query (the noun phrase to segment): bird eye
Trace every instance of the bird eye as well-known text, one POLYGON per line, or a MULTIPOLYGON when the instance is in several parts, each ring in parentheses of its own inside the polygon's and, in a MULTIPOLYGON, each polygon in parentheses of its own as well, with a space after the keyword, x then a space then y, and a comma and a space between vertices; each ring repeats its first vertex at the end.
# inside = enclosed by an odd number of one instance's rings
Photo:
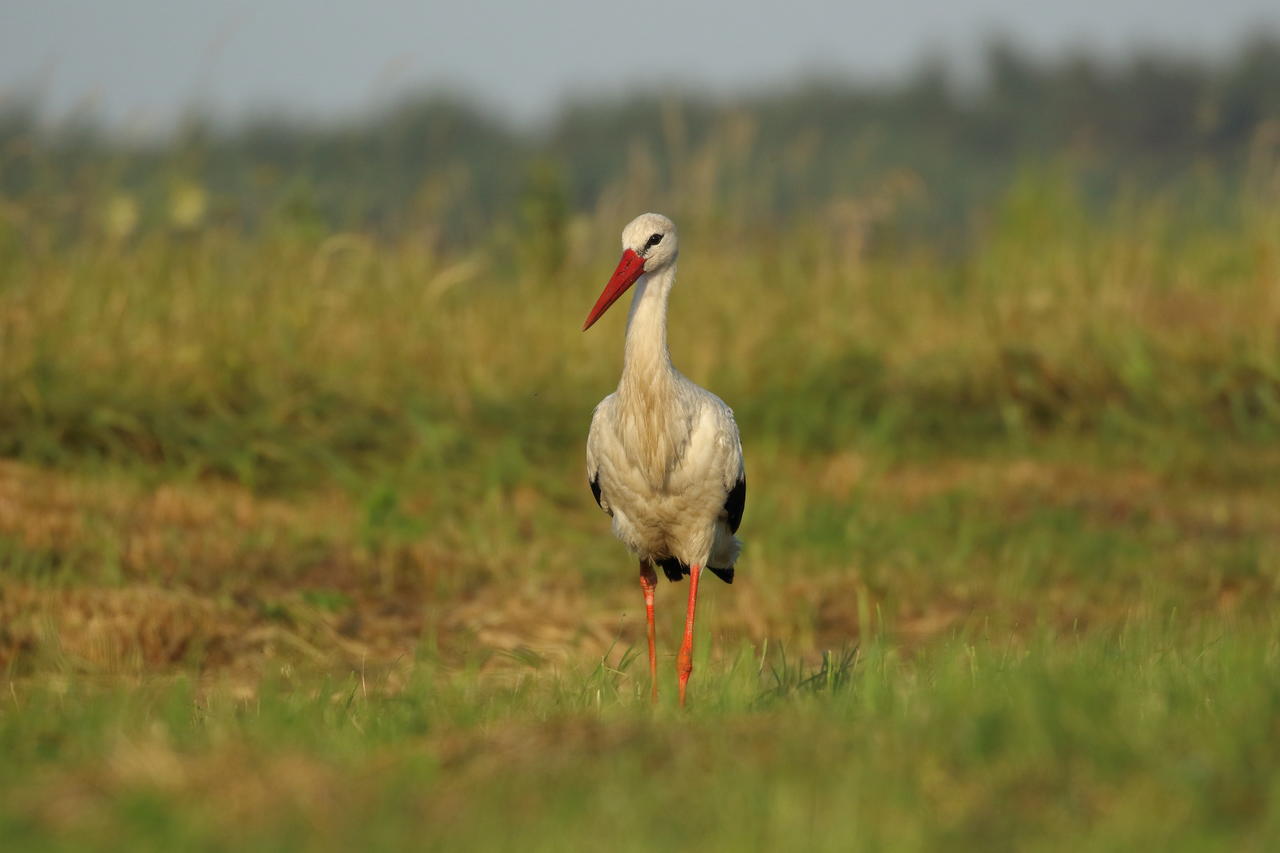
POLYGON ((646 244, 646 248, 651 248, 661 242, 663 235, 659 233, 651 235, 646 244))

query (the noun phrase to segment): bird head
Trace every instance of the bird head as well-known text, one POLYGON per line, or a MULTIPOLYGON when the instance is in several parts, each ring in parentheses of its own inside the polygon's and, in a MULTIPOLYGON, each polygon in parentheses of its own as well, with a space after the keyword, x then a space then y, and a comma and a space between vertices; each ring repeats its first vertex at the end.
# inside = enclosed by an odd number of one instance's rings
POLYGON ((642 275, 660 270, 674 262, 678 254, 678 239, 675 224, 667 217, 654 213, 645 213, 635 218, 623 229, 622 236, 623 254, 614 272, 588 316, 583 327, 584 331, 596 322, 619 297, 642 275))

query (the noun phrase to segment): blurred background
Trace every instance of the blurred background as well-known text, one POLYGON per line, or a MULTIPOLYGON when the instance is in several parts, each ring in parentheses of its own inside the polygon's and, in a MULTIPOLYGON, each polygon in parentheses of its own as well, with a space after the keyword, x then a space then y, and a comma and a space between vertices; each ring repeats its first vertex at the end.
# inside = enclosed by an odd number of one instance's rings
MULTIPOLYGON (((1280 235, 1280 6, 1274 0, 786 2, 312 3, 8 0, 0 11, 0 675, 0 837, 38 849, 334 848, 591 849, 610 836, 624 849, 757 849, 775 837, 815 849, 923 849, 1057 847, 1276 849, 1280 755, 1280 235), (736 583, 703 585, 690 714, 650 710, 635 569, 586 487, 582 448, 593 407, 618 381, 625 311, 579 330, 618 256, 619 229, 643 210, 674 217, 683 249, 670 326, 674 363, 735 408, 751 483, 736 583)), ((660 675, 669 702, 683 587, 658 588, 660 675)))
MULTIPOLYGON (((555 656, 607 648, 624 559, 582 485, 581 446, 592 407, 617 381, 622 313, 582 336, 578 325, 615 259, 620 226, 641 210, 665 211, 680 223, 686 250, 672 321, 675 362, 735 406, 752 471, 753 569, 725 630, 755 641, 783 634, 808 650, 858 636, 877 607, 928 635, 968 618, 983 595, 920 559, 915 580, 900 565, 912 548, 945 547, 964 523, 997 524, 1000 513, 945 503, 894 539, 868 535, 897 504, 979 483, 954 471, 962 463, 1048 465, 1027 484, 1016 477, 986 486, 1021 507, 1057 490, 1127 494, 1128 481, 1084 486, 1095 471, 1253 487, 1280 432, 1280 36, 1280 10, 1264 2, 1031 4, 988 0, 941 4, 688 4, 659 0, 627 13, 579 0, 537 5, 336 4, 208 2, 194 7, 141 0, 111 5, 57 2, 9 5, 0 37, 0 450, 24 486, 79 472, 151 489, 165 483, 203 500, 215 486, 310 508, 282 527, 233 514, 217 548, 172 538, 187 516, 155 521, 156 550, 140 547, 114 504, 64 507, 80 534, 68 539, 39 511, 9 519, 10 562, 33 577, 62 572, 99 583, 174 581, 264 602, 277 593, 390 653, 434 625, 459 653, 520 647, 555 656), (565 585, 559 617, 535 602, 544 583, 565 585), (790 598, 751 593, 754 584, 791 584, 790 598)), ((994 591, 1044 602, 1044 559, 1075 583, 1078 566, 1032 554, 1021 583, 978 571, 994 591)), ((1090 595, 1043 617, 1064 625, 1125 587, 1104 576, 1090 595)))
POLYGON ((527 216, 596 212, 610 193, 629 192, 628 204, 687 205, 725 219, 786 222, 849 201, 864 224, 886 234, 918 227, 953 246, 1030 162, 1068 165, 1092 202, 1111 197, 1122 184, 1161 189, 1200 176, 1236 183, 1280 99, 1279 11, 1266 0, 1230 0, 1217 4, 1090 0, 1071 5, 990 0, 875 4, 800 1, 782 13, 771 4, 649 2, 640 15, 581 0, 522 4, 339 3, 320 14, 299 0, 262 5, 225 0, 181 8, 155 0, 110 5, 71 2, 11 4, 0 37, 0 187, 10 199, 54 193, 88 213, 108 190, 128 193, 117 200, 117 228, 137 215, 137 228, 164 216, 157 205, 179 183, 201 192, 201 218, 251 229, 284 210, 334 226, 392 231, 421 226, 449 241, 480 241, 527 216))
MULTIPOLYGON (((592 407, 617 381, 622 313, 582 336, 578 325, 615 259, 620 226, 642 210, 664 211, 680 222, 686 251, 672 317, 675 363, 734 405, 746 442, 754 512, 772 520, 749 549, 761 589, 784 580, 798 590, 790 599, 739 594, 725 629, 756 641, 782 634, 810 649, 864 632, 868 601, 930 634, 965 618, 975 594, 923 564, 914 582, 901 573, 902 542, 867 535, 904 494, 946 494, 971 482, 947 466, 974 459, 1046 464, 1033 494, 1091 470, 1252 484, 1280 430, 1280 203, 1280 10, 1264 2, 1031 4, 1010 2, 772 5, 653 3, 627 13, 576 0, 537 5, 338 4, 320 14, 302 2, 183 5, 141 0, 114 5, 56 2, 9 6, 0 35, 0 444, 22 483, 80 472, 206 491, 216 486, 308 506, 292 535, 232 516, 220 547, 183 550, 158 521, 159 551, 139 550, 121 515, 71 506, 81 538, 65 539, 41 513, 9 519, 13 565, 111 583, 165 579, 270 600, 264 572, 298 605, 320 614, 307 589, 336 605, 327 618, 393 650, 444 618, 457 650, 527 648, 557 656, 606 648, 624 559, 582 486, 581 447, 592 407), (566 605, 556 620, 534 605, 540 583, 565 583, 566 605), (371 615, 402 585, 400 623, 371 615), (867 496, 878 476, 904 492, 890 501, 867 496), (477 640, 495 609, 512 614, 477 640), (582 633, 582 606, 592 607, 594 632, 582 633)), ((945 546, 964 501, 923 520, 909 547, 945 546)), ((1021 588, 979 573, 1003 593, 1043 597, 1040 579, 1021 588)), ((1035 500, 1016 479, 994 488, 1019 505, 1035 500)), ((1094 593, 1108 600, 1123 590, 1103 577, 1094 593)))

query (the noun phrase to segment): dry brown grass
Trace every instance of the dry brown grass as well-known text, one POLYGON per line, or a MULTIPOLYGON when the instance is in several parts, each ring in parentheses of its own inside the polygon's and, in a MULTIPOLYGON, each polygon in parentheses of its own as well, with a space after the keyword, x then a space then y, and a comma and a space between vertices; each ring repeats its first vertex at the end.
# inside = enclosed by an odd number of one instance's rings
MULTIPOLYGON (((617 583, 587 584, 571 571, 531 572, 479 571, 427 537, 370 552, 355 533, 355 508, 339 493, 305 494, 290 500, 265 498, 228 484, 141 485, 108 477, 72 476, 5 461, 0 464, 0 535, 19 550, 44 557, 39 569, 0 580, 0 665, 12 670, 134 673, 180 669, 251 676, 277 664, 358 669, 411 660, 425 643, 445 660, 496 670, 535 663, 556 664, 608 657, 613 663, 642 640, 628 558, 619 550, 602 551, 599 560, 617 564, 617 583)), ((851 451, 821 459, 783 463, 811 482, 819 498, 842 503, 852 496, 907 514, 948 494, 965 494, 1016 525, 1029 513, 1055 507, 1077 513, 1100 529, 1169 529, 1193 549, 1183 562, 1202 556, 1193 548, 1248 539, 1280 541, 1280 510, 1263 487, 1212 489, 1138 469, 1110 469, 1016 458, 879 466, 851 451)), ((1070 577, 1051 579, 1047 586, 1020 600, 996 588, 998 572, 929 580, 923 587, 856 563, 826 567, 801 563, 785 575, 744 571, 735 587, 710 596, 719 651, 735 643, 789 635, 801 650, 837 647, 876 631, 888 631, 907 648, 948 632, 980 630, 994 609, 1015 632, 1044 620, 1046 604, 1064 627, 1123 622, 1129 605, 1116 595, 1102 601, 1070 577)), ((1260 579, 1208 572, 1200 606, 1219 610, 1277 592, 1260 579)), ((548 496, 522 484, 507 499, 516 525, 547 511, 548 496)), ((663 595, 659 615, 675 622, 679 595, 663 595)), ((512 560, 528 537, 516 536, 512 560)))

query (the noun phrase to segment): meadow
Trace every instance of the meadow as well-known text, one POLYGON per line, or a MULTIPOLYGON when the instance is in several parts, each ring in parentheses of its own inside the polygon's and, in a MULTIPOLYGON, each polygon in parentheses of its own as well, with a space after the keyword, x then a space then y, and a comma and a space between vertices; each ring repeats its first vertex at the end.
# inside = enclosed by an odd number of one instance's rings
POLYGON ((400 232, 340 231, 282 210, 249 231, 218 220, 217 201, 183 184, 153 210, 125 195, 98 195, 71 227, 55 203, 8 202, 0 212, 0 836, 6 849, 653 849, 662 845, 711 849, 1274 849, 1280 834, 1280 170, 1261 157, 1241 191, 1202 186, 1088 202, 1066 170, 1028 168, 997 204, 968 223, 964 250, 940 249, 924 236, 877 240, 879 202, 845 198, 772 223, 732 216, 733 205, 621 186, 555 227, 541 228, 536 209, 463 247, 438 239, 428 220, 400 232), (689 709, 672 703, 683 585, 657 591, 663 702, 649 706, 636 568, 589 497, 581 456, 592 406, 617 383, 625 312, 613 312, 584 336, 579 325, 616 259, 619 227, 644 208, 670 213, 681 227, 682 260, 670 338, 676 365, 735 407, 751 480, 737 583, 705 585, 689 709))

